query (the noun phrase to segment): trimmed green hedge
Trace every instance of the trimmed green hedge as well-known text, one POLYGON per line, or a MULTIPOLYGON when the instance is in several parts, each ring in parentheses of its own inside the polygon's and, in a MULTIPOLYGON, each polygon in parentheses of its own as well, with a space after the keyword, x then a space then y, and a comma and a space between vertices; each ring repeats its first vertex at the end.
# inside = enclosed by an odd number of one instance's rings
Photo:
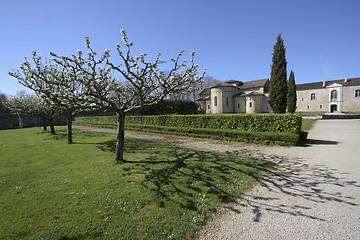
MULTIPOLYGON (((299 142, 299 134, 287 133, 254 132, 246 131, 232 130, 204 128, 196 128, 174 127, 161 126, 153 125, 131 124, 126 124, 125 129, 130 130, 157 133, 186 136, 204 138, 208 138, 226 140, 238 141, 250 143, 270 144, 283 145, 294 145, 299 142)), ((80 121, 76 121, 75 124, 85 126, 99 127, 112 128, 117 128, 117 125, 113 123, 100 123, 80 121)))
MULTIPOLYGON (((254 143, 285 145, 294 145, 298 143, 300 139, 301 125, 302 120, 300 115, 292 114, 284 114, 286 115, 274 114, 238 115, 168 115, 146 116, 127 116, 126 119, 125 129, 177 135, 218 139, 231 140, 254 143)), ((117 120, 116 116, 100 116, 98 117, 78 117, 73 124, 79 125, 96 127, 117 128, 117 120)))
MULTIPOLYGON (((283 132, 300 134, 301 130, 302 119, 300 115, 296 114, 223 114, 219 115, 165 115, 143 116, 126 116, 126 124, 136 124, 158 126, 160 126, 194 128, 199 128, 203 129, 205 128, 220 129, 245 131, 262 132, 268 132, 279 133, 283 132)), ((77 121, 81 121, 110 124, 116 124, 117 122, 116 116, 100 116, 98 117, 84 117, 76 118, 77 121)))

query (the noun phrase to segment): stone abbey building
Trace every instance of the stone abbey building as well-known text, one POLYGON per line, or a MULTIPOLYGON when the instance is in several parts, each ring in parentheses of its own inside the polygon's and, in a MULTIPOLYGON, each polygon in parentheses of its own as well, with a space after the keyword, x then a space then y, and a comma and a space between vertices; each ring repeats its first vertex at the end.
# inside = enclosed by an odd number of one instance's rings
MULTIPOLYGON (((200 94, 198 100, 200 106, 207 114, 230 113, 262 113, 271 112, 271 107, 267 100, 269 95, 269 79, 262 79, 258 80, 244 82, 233 80, 222 82, 204 90, 200 94)), ((360 112, 360 78, 345 78, 345 79, 317 82, 297 85, 297 112, 360 112)))

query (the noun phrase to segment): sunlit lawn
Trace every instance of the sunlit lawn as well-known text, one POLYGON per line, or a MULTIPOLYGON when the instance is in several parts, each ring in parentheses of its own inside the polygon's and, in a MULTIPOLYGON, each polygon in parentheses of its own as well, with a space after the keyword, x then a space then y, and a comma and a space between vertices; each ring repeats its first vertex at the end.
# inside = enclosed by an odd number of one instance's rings
POLYGON ((59 126, 56 137, 37 128, 0 131, 0 239, 164 239, 168 238, 179 239, 193 236, 197 227, 202 225, 216 208, 239 197, 244 190, 252 186, 258 179, 262 171, 273 165, 269 162, 193 150, 162 143, 127 138, 125 149, 126 164, 114 165, 115 136, 113 135, 74 130, 74 144, 67 144, 65 128, 59 126))
POLYGON ((312 119, 302 119, 302 128, 301 126, 302 131, 310 131, 312 128, 316 120, 312 119))

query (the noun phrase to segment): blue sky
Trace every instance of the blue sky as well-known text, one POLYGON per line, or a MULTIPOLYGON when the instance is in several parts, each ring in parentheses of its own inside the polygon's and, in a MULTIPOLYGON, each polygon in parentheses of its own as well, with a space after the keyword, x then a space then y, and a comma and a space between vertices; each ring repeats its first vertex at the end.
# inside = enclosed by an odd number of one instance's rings
POLYGON ((88 35, 93 48, 100 52, 107 48, 114 56, 116 43, 122 43, 120 29, 126 29, 130 41, 134 42, 134 53, 145 52, 154 56, 161 51, 165 60, 176 56, 181 49, 186 49, 188 55, 193 49, 196 53, 195 60, 200 66, 200 70, 207 68, 207 74, 221 81, 232 79, 246 81, 270 77, 273 47, 280 32, 284 40, 288 65, 288 75, 293 69, 297 83, 302 83, 356 77, 360 77, 360 21, 359 16, 360 0, 310 0, 270 0, 237 1, 233 0, 210 1, 196 0, 134 0, 130 1, 116 0, 59 1, 11 0, 0 2, 0 91, 9 95, 25 89, 13 78, 8 75, 9 70, 18 68, 25 57, 30 57, 32 50, 36 50, 42 57, 48 57, 49 50, 64 55, 75 53, 77 49, 85 49, 84 36, 88 35))

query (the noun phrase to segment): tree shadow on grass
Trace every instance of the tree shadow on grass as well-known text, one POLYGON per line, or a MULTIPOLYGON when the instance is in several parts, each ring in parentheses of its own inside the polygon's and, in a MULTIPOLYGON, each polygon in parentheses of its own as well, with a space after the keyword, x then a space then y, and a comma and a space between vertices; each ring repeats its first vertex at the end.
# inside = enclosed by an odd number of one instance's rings
MULTIPOLYGON (((335 169, 330 169, 326 166, 322 165, 311 166, 302 159, 291 159, 281 156, 268 156, 260 152, 250 153, 245 156, 249 157, 255 156, 256 158, 273 161, 279 164, 276 169, 271 169, 269 162, 260 162, 254 159, 225 159, 220 154, 198 151, 190 149, 186 151, 175 146, 169 147, 167 151, 158 147, 156 142, 131 139, 126 141, 125 152, 130 153, 146 152, 150 154, 146 159, 128 162, 127 168, 130 174, 142 172, 146 174, 143 185, 159 196, 159 201, 165 200, 175 202, 186 209, 197 210, 200 201, 194 200, 194 195, 202 194, 203 188, 207 189, 207 194, 211 194, 218 199, 220 203, 230 203, 240 196, 230 191, 226 184, 219 186, 213 183, 220 180, 224 183, 228 183, 235 187, 239 182, 231 183, 231 173, 234 172, 245 175, 256 181, 260 181, 260 186, 267 189, 270 194, 266 196, 260 196, 250 193, 244 194, 244 199, 237 201, 237 204, 227 206, 227 209, 239 214, 246 208, 251 208, 254 222, 261 222, 262 217, 265 212, 273 212, 321 221, 326 221, 323 217, 316 216, 311 211, 311 205, 332 202, 352 206, 358 206, 355 197, 337 192, 336 193, 324 190, 323 185, 330 185, 340 188, 349 187, 360 188, 357 182, 348 180, 344 177, 339 177, 339 172, 335 169), (282 198, 291 198, 297 198, 307 204, 292 204, 282 201, 282 198), (262 178, 258 172, 266 172, 270 177, 262 178), (271 192, 281 192, 281 197, 272 196, 271 192), (205 161, 210 165, 200 164, 205 161)), ((115 141, 102 143, 99 148, 105 151, 115 151, 115 141)), ((243 156, 243 151, 228 152, 229 155, 243 156)), ((342 176, 347 175, 343 172, 342 176)))
MULTIPOLYGON (((159 144, 164 144, 162 143, 154 142, 145 140, 141 140, 132 138, 125 138, 125 142, 124 153, 135 153, 147 151, 150 149, 152 149, 156 148, 159 144)), ((99 144, 98 148, 102 151, 111 152, 115 153, 116 149, 116 140, 111 140, 100 143, 99 144)))
MULTIPOLYGON (((241 192, 250 185, 246 182, 254 183, 260 179, 260 173, 267 170, 272 164, 268 162, 257 160, 247 160, 242 158, 214 153, 182 148, 169 144, 129 138, 125 140, 124 157, 128 156, 132 154, 144 154, 145 157, 137 160, 128 160, 122 167, 126 171, 125 175, 140 174, 144 174, 144 179, 141 185, 157 196, 160 206, 165 200, 174 203, 185 209, 197 211, 204 199, 210 197, 213 201, 221 204, 233 201, 239 197, 241 192), (235 177, 239 175, 244 177, 246 184, 239 183, 235 177)), ((116 141, 107 141, 98 145, 99 150, 115 152, 116 141)))

